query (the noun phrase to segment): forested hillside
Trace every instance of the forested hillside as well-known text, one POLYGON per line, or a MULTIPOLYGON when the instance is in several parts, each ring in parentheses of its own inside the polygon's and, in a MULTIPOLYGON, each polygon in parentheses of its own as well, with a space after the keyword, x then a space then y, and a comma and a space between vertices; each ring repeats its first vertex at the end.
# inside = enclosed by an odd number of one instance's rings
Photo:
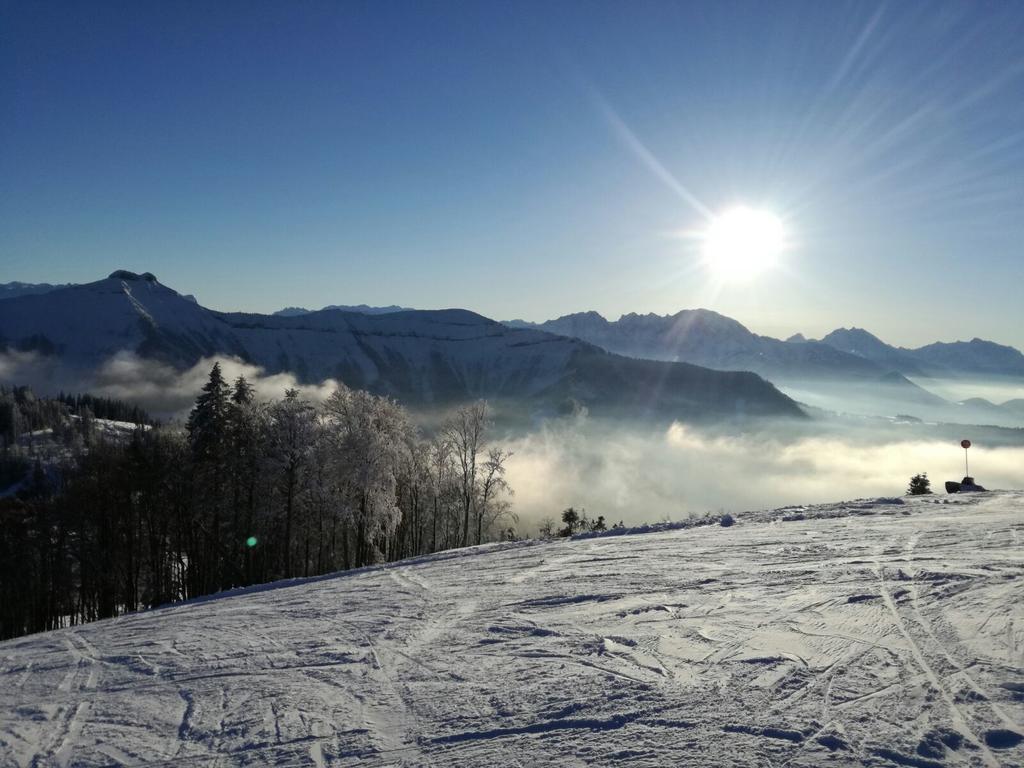
MULTIPOLYGON (((99 436, 44 468, 41 464, 18 492, 0 500, 0 638, 71 625, 241 586, 297 576, 309 576, 515 535, 504 466, 508 454, 487 444, 489 426, 486 403, 478 402, 455 411, 431 440, 421 435, 401 406, 386 398, 341 387, 320 407, 290 391, 277 402, 259 402, 244 377, 229 384, 215 365, 184 429, 169 427, 139 428, 116 439, 99 436)), ((47 402, 54 413, 71 408, 66 399, 47 402)), ((24 411, 18 410, 17 423, 25 427, 24 411)), ((48 424, 43 416, 28 426, 48 424)))

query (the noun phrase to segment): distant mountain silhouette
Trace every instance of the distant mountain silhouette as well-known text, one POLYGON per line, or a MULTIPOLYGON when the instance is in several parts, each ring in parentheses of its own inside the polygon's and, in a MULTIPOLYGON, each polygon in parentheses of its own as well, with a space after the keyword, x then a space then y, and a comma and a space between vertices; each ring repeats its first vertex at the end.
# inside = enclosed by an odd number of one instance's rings
POLYGON ((945 400, 907 378, 913 377, 927 386, 928 377, 1003 377, 1024 378, 1024 356, 1012 348, 976 339, 970 342, 938 343, 914 350, 890 346, 862 328, 837 329, 817 342, 797 333, 784 341, 754 334, 736 320, 706 309, 696 309, 665 316, 628 314, 613 322, 594 311, 575 313, 542 323, 507 321, 510 327, 542 330, 584 340, 616 354, 645 359, 683 361, 720 370, 749 370, 768 378, 796 397, 829 410, 874 415, 910 415, 947 422, 1024 426, 1024 406, 986 404, 975 397, 958 404, 945 400))
POLYGON ((516 327, 529 327, 585 340, 609 351, 633 357, 685 362, 723 370, 750 370, 769 377, 782 378, 877 378, 891 370, 862 357, 843 352, 827 344, 796 339, 787 342, 754 334, 736 320, 707 309, 693 309, 666 316, 627 314, 613 322, 594 312, 575 313, 539 324, 512 321, 516 327))
POLYGON ((862 328, 838 328, 818 341, 796 334, 784 341, 754 334, 737 321, 708 309, 693 309, 666 316, 627 314, 612 322, 593 311, 571 314, 541 323, 531 323, 521 320, 507 321, 510 327, 538 329, 582 339, 618 354, 651 359, 681 361, 726 370, 750 370, 778 380, 817 378, 877 378, 893 371, 909 376, 956 376, 967 375, 1024 377, 1024 355, 1014 348, 975 338, 971 342, 936 343, 916 349, 893 347, 862 328))
POLYGON ((329 305, 322 308, 322 310, 311 310, 299 307, 287 307, 273 313, 274 316, 297 316, 309 314, 315 311, 335 310, 375 315, 378 314, 387 314, 404 311, 412 311, 411 309, 394 305, 379 307, 362 304, 357 305, 329 305))
POLYGON ((35 295, 49 292, 58 288, 67 287, 67 284, 63 285, 59 285, 44 283, 34 284, 19 282, 14 282, 4 283, 0 284, 0 299, 11 298, 23 295, 35 295))
POLYGON ((1024 377, 1024 355, 1015 348, 976 338, 968 342, 935 343, 915 349, 899 348, 887 344, 865 330, 856 328, 846 329, 835 330, 823 338, 822 342, 913 376, 971 375, 1024 377))

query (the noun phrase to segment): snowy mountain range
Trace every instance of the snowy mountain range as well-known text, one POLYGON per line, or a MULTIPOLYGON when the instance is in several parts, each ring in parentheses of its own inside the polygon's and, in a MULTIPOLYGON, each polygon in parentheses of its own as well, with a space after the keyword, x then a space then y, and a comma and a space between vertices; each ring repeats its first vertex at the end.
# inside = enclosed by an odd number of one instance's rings
POLYGON ((23 295, 31 295, 45 293, 49 292, 58 288, 68 287, 69 284, 58 285, 45 283, 37 284, 26 283, 16 281, 7 283, 0 283, 0 299, 6 298, 10 298, 23 295))
POLYGON ((861 328, 837 329, 820 340, 809 340, 799 334, 785 341, 753 333, 736 320, 706 309, 685 310, 670 316, 628 314, 613 322, 594 312, 571 314, 540 324, 517 321, 498 323, 466 310, 411 310, 396 306, 336 305, 315 312, 293 307, 270 315, 216 312, 159 283, 152 274, 117 271, 107 279, 84 285, 7 284, 0 300, 0 345, 42 353, 80 370, 93 369, 125 349, 181 368, 213 355, 231 355, 263 367, 268 373, 291 372, 305 383, 334 378, 351 385, 394 396, 409 404, 445 403, 475 397, 573 407, 572 402, 632 415, 638 412, 718 417, 725 413, 790 413, 796 407, 759 378, 725 371, 751 371, 778 384, 791 398, 827 409, 886 415, 907 414, 931 420, 1024 426, 1024 410, 1012 401, 999 405, 975 396, 954 404, 922 388, 930 377, 982 377, 1024 381, 1024 357, 1018 350, 979 339, 909 349, 891 346, 861 328))
POLYGON ((909 376, 948 376, 952 375, 1024 377, 1024 354, 1015 348, 977 338, 949 343, 939 342, 914 349, 891 346, 865 330, 857 328, 842 328, 829 333, 820 341, 839 350, 871 361, 909 376))
MULTIPOLYGON (((357 305, 329 305, 324 307, 319 311, 335 310, 365 314, 375 315, 380 314, 387 314, 406 311, 415 311, 411 308, 401 307, 397 305, 392 305, 379 307, 362 304, 357 305)), ((298 316, 310 314, 315 311, 300 307, 287 307, 273 313, 274 316, 298 316)))
POLYGON ((538 329, 578 338, 619 354, 650 359, 682 361, 719 369, 751 370, 774 379, 839 378, 877 378, 896 372, 905 376, 1005 376, 1024 378, 1024 355, 1016 349, 976 338, 968 342, 937 343, 915 349, 892 347, 863 329, 837 329, 820 340, 809 340, 798 334, 785 341, 755 334, 735 320, 704 308, 664 315, 629 313, 612 322, 593 311, 567 315, 538 324, 517 320, 505 323, 511 327, 538 329))
POLYGON ((595 311, 572 314, 538 324, 512 321, 509 326, 542 330, 582 339, 614 353, 650 359, 681 361, 723 370, 750 370, 775 378, 821 376, 847 380, 851 378, 877 378, 890 371, 871 360, 841 351, 828 344, 813 342, 797 344, 755 334, 734 319, 706 309, 682 310, 670 316, 626 314, 617 321, 609 321, 595 311))
POLYGON ((755 334, 734 319, 706 309, 696 309, 665 316, 629 313, 612 322, 593 311, 566 315, 540 324, 521 320, 505 321, 509 327, 548 331, 584 340, 611 352, 637 358, 686 362, 720 370, 751 370, 765 377, 798 401, 828 410, 873 415, 909 415, 929 420, 1024 428, 1024 413, 1015 400, 999 405, 976 396, 955 403, 928 391, 929 382, 939 379, 987 380, 1009 383, 1012 389, 1024 388, 1024 356, 1016 349, 976 338, 969 342, 936 343, 913 350, 889 345, 863 329, 837 329, 818 341, 797 333, 785 341, 755 334))
POLYGON ((454 402, 479 397, 560 408, 581 404, 598 412, 636 416, 642 414, 694 419, 763 415, 800 417, 803 413, 793 401, 754 373, 715 371, 693 365, 633 359, 609 353, 583 341, 538 330, 512 328, 463 309, 369 314, 330 309, 294 316, 218 312, 205 308, 158 282, 154 275, 121 270, 100 281, 0 300, 0 340, 7 348, 34 351, 79 371, 94 370, 119 352, 127 351, 182 368, 214 355, 231 355, 264 368, 269 373, 290 372, 306 383, 333 378, 351 386, 391 395, 410 405, 454 402))

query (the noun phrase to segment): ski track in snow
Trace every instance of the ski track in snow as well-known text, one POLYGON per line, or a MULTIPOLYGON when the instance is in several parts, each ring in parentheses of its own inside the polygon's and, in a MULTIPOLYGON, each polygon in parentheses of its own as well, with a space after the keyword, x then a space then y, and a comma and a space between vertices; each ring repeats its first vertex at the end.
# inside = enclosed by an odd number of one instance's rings
POLYGON ((413 559, 406 563, 262 588, 0 643, 0 767, 124 765, 443 766, 619 765, 626 766, 1023 766, 1024 720, 1024 493, 1008 492, 968 498, 922 498, 899 505, 861 502, 740 515, 734 528, 709 527, 553 542, 497 545, 413 559))

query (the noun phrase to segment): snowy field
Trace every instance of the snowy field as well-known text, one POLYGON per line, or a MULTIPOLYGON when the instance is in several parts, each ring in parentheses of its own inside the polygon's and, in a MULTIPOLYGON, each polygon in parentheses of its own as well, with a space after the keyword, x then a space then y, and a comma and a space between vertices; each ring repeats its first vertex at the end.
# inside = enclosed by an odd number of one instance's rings
POLYGON ((1024 493, 999 493, 970 498, 931 497, 898 504, 852 503, 738 516, 737 525, 553 542, 495 545, 190 604, 0 643, 0 766, 140 765, 580 766, 588 765, 655 766, 1024 766, 1024 567, 1024 493))

